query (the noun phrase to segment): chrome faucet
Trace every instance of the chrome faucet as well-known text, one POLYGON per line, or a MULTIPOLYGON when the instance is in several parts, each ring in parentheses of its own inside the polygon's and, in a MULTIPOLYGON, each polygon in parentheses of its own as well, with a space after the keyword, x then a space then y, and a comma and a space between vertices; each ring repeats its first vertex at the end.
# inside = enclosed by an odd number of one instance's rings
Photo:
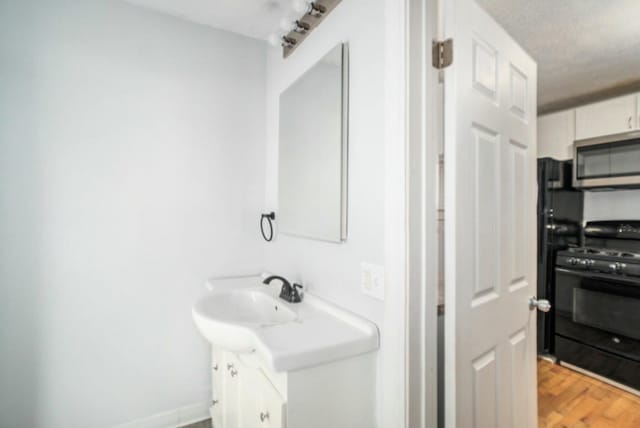
POLYGON ((297 289, 302 289, 302 285, 293 283, 293 285, 287 280, 281 276, 273 275, 268 277, 263 280, 263 284, 269 285, 271 281, 277 279, 283 283, 279 297, 284 300, 290 303, 298 303, 302 301, 302 297, 297 289))

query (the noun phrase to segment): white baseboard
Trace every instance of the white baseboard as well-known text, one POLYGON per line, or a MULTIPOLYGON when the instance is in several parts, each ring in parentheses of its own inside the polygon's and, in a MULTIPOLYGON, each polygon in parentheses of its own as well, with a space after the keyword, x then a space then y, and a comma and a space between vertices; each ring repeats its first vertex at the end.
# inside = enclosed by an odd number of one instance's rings
POLYGON ((568 368, 583 374, 594 378, 608 384, 635 395, 640 397, 640 391, 617 382, 592 372, 573 365, 572 364, 561 361, 560 365, 568 368))
POLYGON ((139 419, 115 426, 112 428, 175 428, 180 427, 208 419, 210 418, 209 409, 209 403, 197 403, 169 411, 139 419))

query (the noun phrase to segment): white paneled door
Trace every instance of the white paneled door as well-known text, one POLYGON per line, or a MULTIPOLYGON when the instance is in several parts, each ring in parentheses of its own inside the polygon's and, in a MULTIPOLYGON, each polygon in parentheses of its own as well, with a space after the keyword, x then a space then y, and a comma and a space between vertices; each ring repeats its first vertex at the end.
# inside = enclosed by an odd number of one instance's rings
POLYGON ((532 428, 537 427, 535 323, 537 317, 528 307, 529 300, 535 293, 536 273, 536 93, 537 71, 535 62, 497 23, 472 0, 450 0, 444 2, 444 34, 453 40, 453 64, 444 70, 445 98, 445 206, 446 220, 445 241, 446 373, 446 427, 457 428, 475 427, 532 428))

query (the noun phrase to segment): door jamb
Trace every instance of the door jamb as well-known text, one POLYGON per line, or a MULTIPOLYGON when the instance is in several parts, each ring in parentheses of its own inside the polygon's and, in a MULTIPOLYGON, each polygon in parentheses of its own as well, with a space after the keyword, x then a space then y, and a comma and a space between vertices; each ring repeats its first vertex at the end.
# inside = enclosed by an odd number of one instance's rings
POLYGON ((438 353, 437 328, 438 306, 438 181, 439 143, 443 106, 438 81, 440 72, 432 67, 432 41, 438 38, 438 0, 407 0, 407 122, 408 148, 407 152, 408 212, 408 253, 407 264, 408 284, 406 308, 407 326, 405 339, 407 355, 406 373, 407 397, 406 412, 408 428, 436 427, 438 419, 437 357, 438 353))

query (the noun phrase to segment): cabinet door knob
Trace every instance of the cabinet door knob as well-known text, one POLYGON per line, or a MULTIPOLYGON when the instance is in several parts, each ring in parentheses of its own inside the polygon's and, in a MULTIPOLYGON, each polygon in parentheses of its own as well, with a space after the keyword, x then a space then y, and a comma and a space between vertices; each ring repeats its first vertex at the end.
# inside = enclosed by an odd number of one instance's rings
POLYGON ((214 364, 213 368, 212 366, 213 370, 218 371, 219 367, 217 363, 215 366, 214 364))
POLYGON ((218 404, 219 400, 212 400, 212 406, 214 406, 218 404))
POLYGON ((231 370, 235 367, 234 366, 233 364, 227 364, 227 370, 231 370))
POLYGON ((632 129, 633 125, 632 126, 633 116, 629 116, 628 121, 628 128, 631 129, 632 129))
POLYGON ((237 370, 233 369, 231 369, 230 372, 231 377, 234 377, 238 374, 237 370))
POLYGON ((261 422, 263 422, 268 419, 269 419, 269 413, 267 412, 261 412, 260 414, 260 418, 261 422))

